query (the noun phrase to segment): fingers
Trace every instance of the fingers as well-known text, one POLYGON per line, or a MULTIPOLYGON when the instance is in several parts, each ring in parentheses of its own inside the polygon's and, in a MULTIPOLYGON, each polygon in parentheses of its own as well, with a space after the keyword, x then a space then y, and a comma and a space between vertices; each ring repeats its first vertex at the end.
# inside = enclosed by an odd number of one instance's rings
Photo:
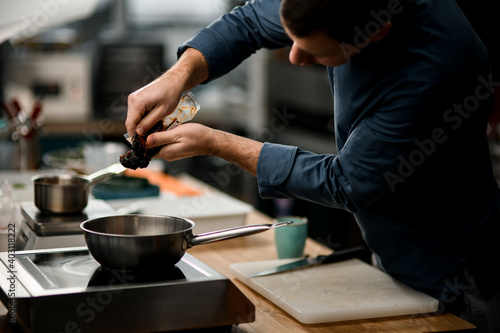
POLYGON ((151 98, 148 90, 145 90, 146 87, 144 87, 132 93, 128 97, 128 104, 127 117, 125 123, 126 128, 129 135, 130 136, 137 132, 137 134, 142 135, 153 125, 147 127, 148 122, 146 122, 146 127, 143 123, 139 126, 142 118, 152 110, 157 103, 158 102, 151 98))
POLYGON ((158 139, 160 139, 160 142, 166 141, 164 138, 166 136, 161 134, 164 134, 162 133, 151 133, 147 138, 146 146, 148 149, 151 148, 158 146, 165 145, 169 143, 170 143, 170 139, 168 143, 159 143, 158 139), (163 138, 162 140, 162 136, 163 136, 163 138))
POLYGON ((152 128, 154 125, 168 114, 171 112, 165 112, 165 105, 156 105, 153 109, 146 113, 146 115, 140 119, 136 126, 135 131, 137 134, 142 136, 146 134, 148 130, 152 128))
POLYGON ((172 161, 193 156, 206 154, 206 148, 208 145, 210 129, 202 125, 191 123, 178 126, 174 129, 161 132, 154 133, 148 136, 147 141, 147 147, 150 148, 156 146, 164 146, 156 156, 157 158, 161 158, 168 161, 172 161))
POLYGON ((186 140, 189 135, 188 133, 183 133, 181 127, 185 125, 181 125, 174 129, 165 131, 156 132, 148 135, 146 144, 148 149, 154 147, 167 145, 176 143, 182 140, 186 140))
POLYGON ((185 145, 182 140, 171 131, 166 131, 164 132, 159 132, 149 135, 147 141, 147 147, 150 148, 157 146, 163 146, 161 150, 154 157, 163 159, 167 161, 173 161, 181 159, 187 157, 191 156, 185 145))
POLYGON ((166 84, 167 80, 157 80, 138 90, 130 94, 128 98, 128 104, 127 117, 125 124, 128 135, 131 136, 135 133, 139 135, 143 135, 160 120, 172 112, 178 104, 182 91, 176 87, 172 88, 166 84))
POLYGON ((137 98, 138 97, 134 96, 135 92, 128 96, 128 104, 127 117, 125 123, 128 135, 131 137, 135 133, 137 125, 146 112, 146 108, 138 106, 137 98))

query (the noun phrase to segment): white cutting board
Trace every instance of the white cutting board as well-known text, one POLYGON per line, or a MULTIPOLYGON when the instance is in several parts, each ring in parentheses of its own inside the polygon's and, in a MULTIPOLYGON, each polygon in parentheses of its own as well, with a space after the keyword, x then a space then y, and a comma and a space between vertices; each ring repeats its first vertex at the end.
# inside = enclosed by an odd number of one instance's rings
POLYGON ((434 312, 438 310, 438 301, 399 282, 377 269, 357 259, 313 267, 266 276, 249 278, 248 276, 265 269, 293 261, 289 259, 280 260, 253 262, 235 263, 230 266, 237 278, 281 308, 302 323, 313 324, 340 321, 434 312))

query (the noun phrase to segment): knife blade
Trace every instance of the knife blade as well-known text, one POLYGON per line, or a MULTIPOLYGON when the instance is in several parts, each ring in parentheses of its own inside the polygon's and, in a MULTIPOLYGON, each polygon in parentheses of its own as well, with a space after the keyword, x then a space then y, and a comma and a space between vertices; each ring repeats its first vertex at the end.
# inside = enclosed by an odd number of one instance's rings
POLYGON ((328 255, 320 255, 316 257, 312 258, 302 258, 292 262, 267 269, 260 271, 249 276, 249 278, 265 276, 293 270, 302 269, 308 267, 325 264, 333 263, 350 259, 357 257, 365 251, 365 247, 359 246, 336 251, 328 255))

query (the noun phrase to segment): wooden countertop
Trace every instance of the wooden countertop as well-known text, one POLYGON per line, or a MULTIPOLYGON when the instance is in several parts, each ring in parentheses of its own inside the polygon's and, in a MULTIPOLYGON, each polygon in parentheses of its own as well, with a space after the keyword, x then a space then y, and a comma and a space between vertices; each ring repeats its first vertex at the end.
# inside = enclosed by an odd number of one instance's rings
MULTIPOLYGON (((256 306, 256 320, 251 323, 241 324, 234 327, 232 333, 302 332, 322 333, 333 332, 354 333, 371 332, 399 332, 403 333, 430 332, 476 332, 474 326, 452 314, 404 316, 309 325, 302 324, 263 297, 234 278, 229 266, 232 263, 249 261, 272 260, 277 258, 273 238, 273 230, 259 234, 205 245, 195 246, 187 252, 231 279, 234 283, 250 300, 256 306)), ((312 256, 331 253, 330 250, 311 239, 307 239, 305 253, 312 256)), ((8 323, 7 310, 4 305, 0 303, 0 333, 14 333, 8 323)), ((270 218, 258 212, 253 212, 248 215, 246 223, 251 224, 270 223, 270 218)))
MULTIPOLYGON (((310 325, 302 324, 260 295, 235 278, 230 269, 229 264, 238 262, 268 260, 277 259, 273 238, 273 230, 259 234, 205 245, 196 246, 188 250, 188 253, 230 278, 234 283, 252 302, 256 307, 256 320, 252 323, 242 324, 234 328, 233 332, 250 333, 291 332, 315 332, 319 333, 334 332, 352 333, 371 332, 398 332, 402 333, 431 332, 476 332, 475 326, 449 313, 437 315, 427 314, 340 322, 310 325)), ((305 253, 311 256, 331 253, 330 249, 309 238, 306 243, 305 253)), ((270 223, 270 218, 258 212, 253 212, 248 215, 247 224, 270 223)))

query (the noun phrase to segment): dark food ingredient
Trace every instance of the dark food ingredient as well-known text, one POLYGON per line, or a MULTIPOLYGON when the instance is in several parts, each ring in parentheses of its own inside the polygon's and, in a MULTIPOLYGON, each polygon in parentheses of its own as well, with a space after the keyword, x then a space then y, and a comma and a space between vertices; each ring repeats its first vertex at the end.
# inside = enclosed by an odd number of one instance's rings
POLYGON ((145 148, 145 144, 148 136, 153 133, 159 131, 163 130, 163 123, 164 122, 160 121, 154 125, 144 136, 140 136, 136 134, 133 137, 132 145, 132 149, 124 155, 120 156, 120 163, 125 167, 131 169, 146 168, 153 157, 161 150, 162 146, 155 147, 148 149, 145 148))

